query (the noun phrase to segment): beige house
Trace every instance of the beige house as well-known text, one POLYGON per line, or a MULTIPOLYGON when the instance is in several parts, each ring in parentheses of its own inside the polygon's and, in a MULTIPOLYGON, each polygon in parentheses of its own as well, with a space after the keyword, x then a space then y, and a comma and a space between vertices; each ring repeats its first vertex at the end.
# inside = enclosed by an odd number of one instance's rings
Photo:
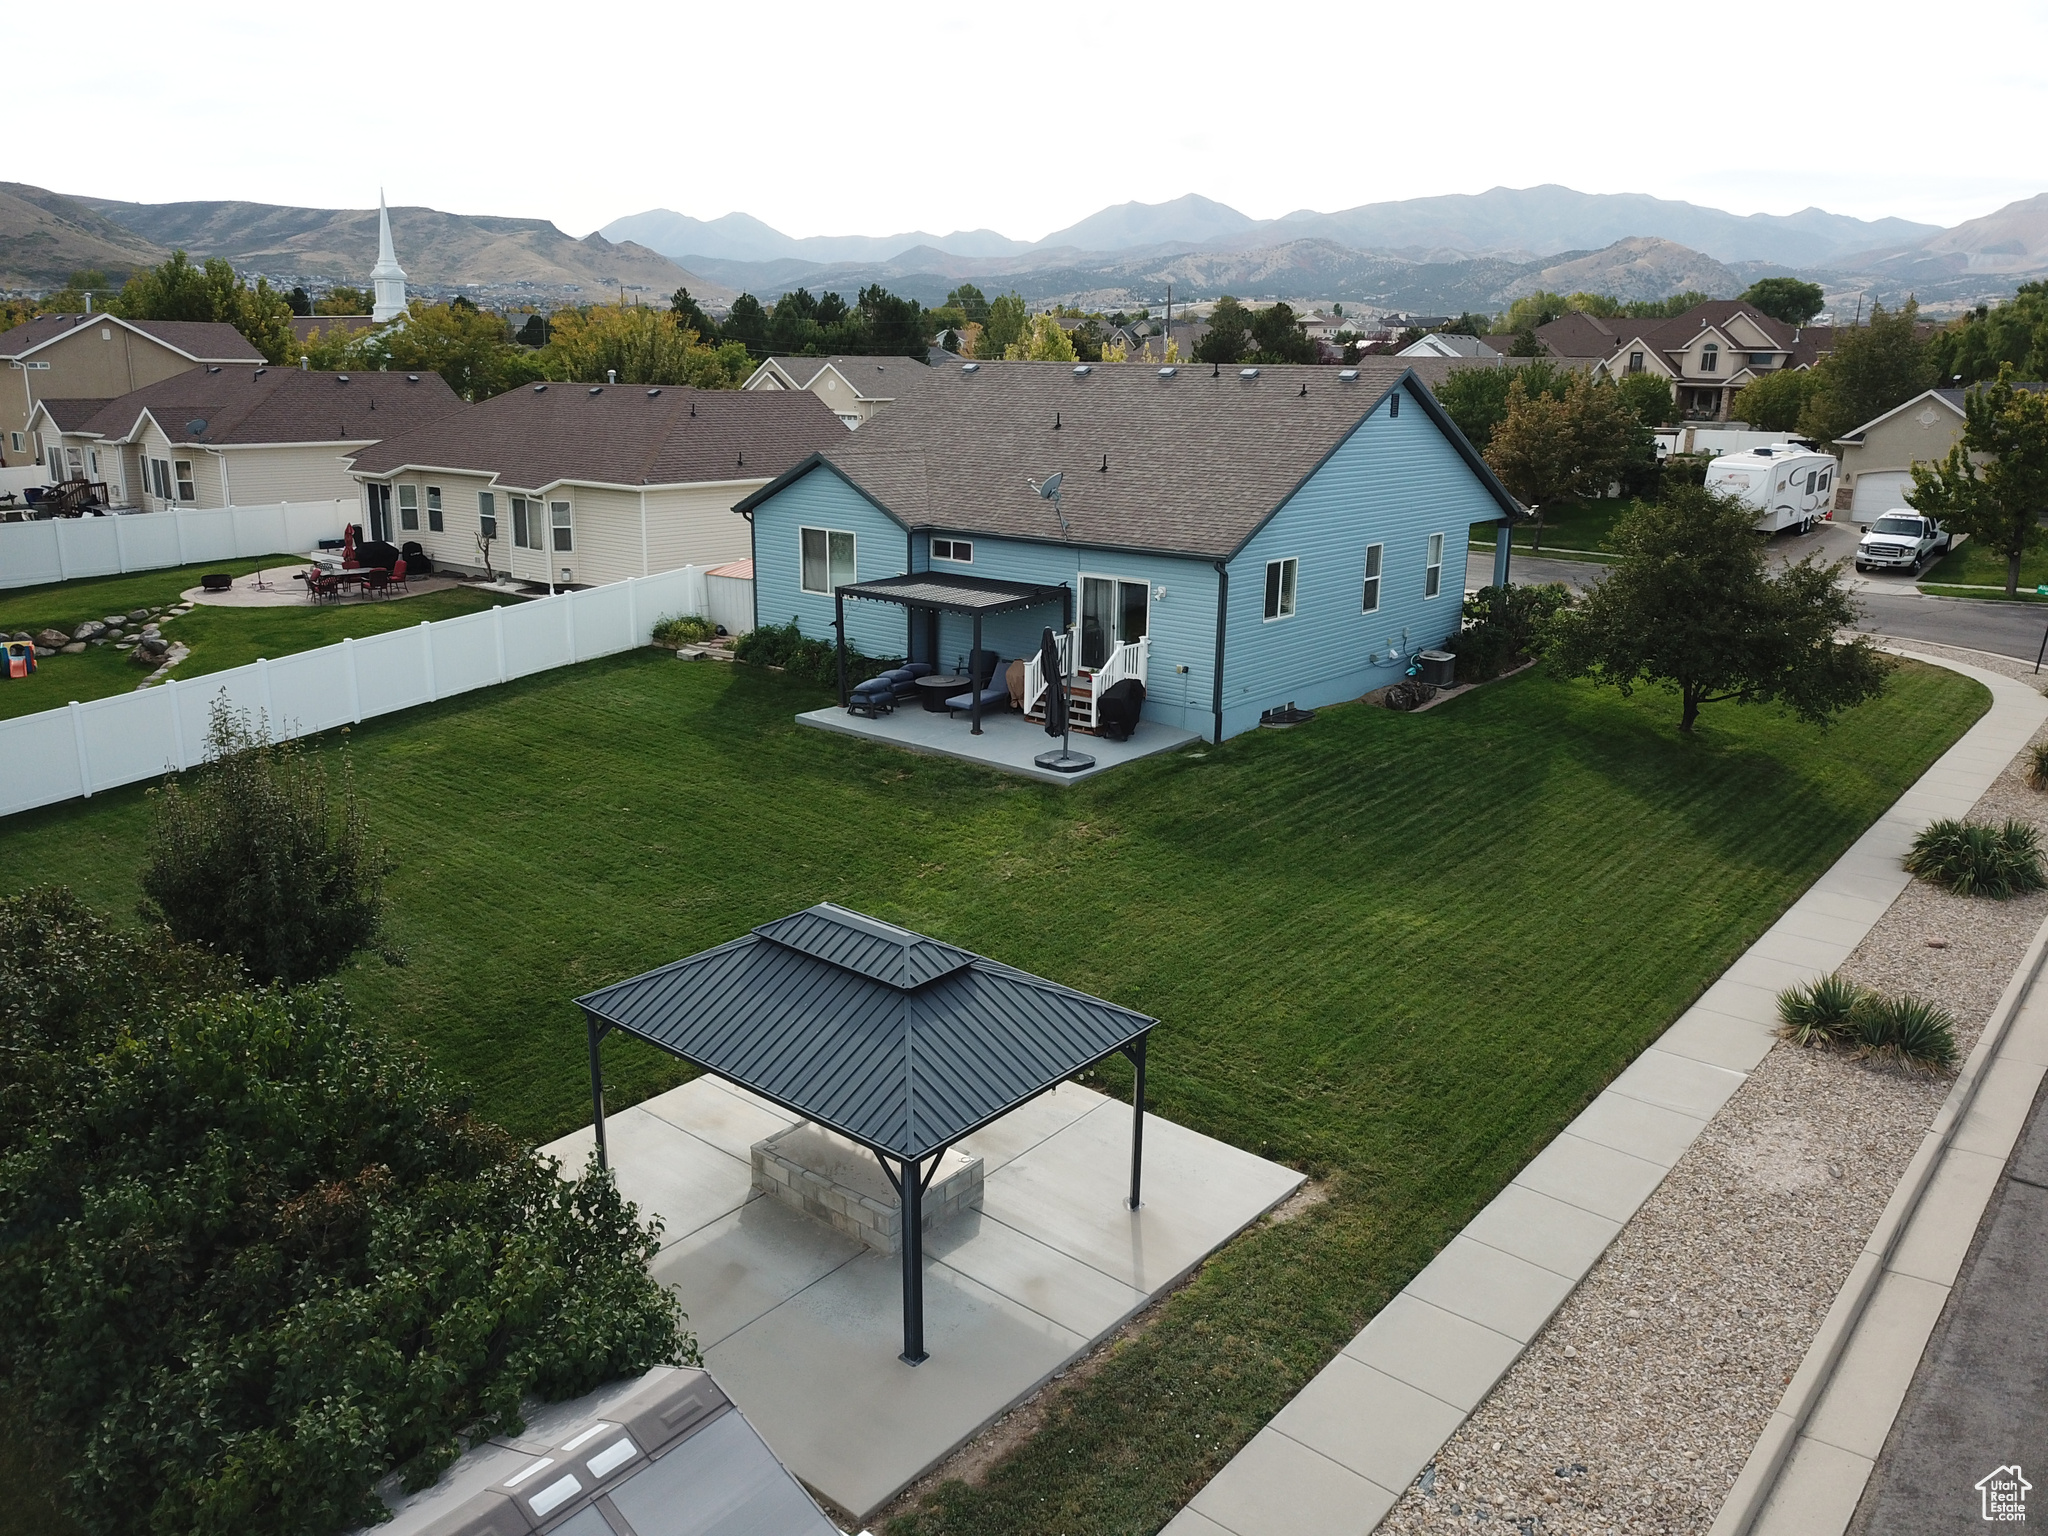
POLYGON ((106 483, 109 505, 147 510, 357 499, 349 459, 384 435, 399 435, 466 408, 438 374, 314 372, 292 368, 213 365, 191 369, 106 402, 48 399, 37 402, 31 427, 66 463, 67 470, 106 483))
POLYGON ((1745 385, 1764 373, 1809 367, 1832 350, 1832 327, 1793 327, 1766 315, 1742 300, 1711 300, 1667 321, 1605 318, 1574 312, 1537 328, 1536 336, 1554 358, 1597 358, 1599 371, 1613 377, 1649 373, 1669 380, 1682 418, 1691 421, 1726 421, 1733 396, 1745 385))
POLYGON ((36 441, 30 421, 38 401, 46 398, 74 402, 111 400, 196 367, 264 363, 261 353, 231 325, 208 322, 128 321, 108 314, 42 315, 0 335, 0 359, 10 376, 0 381, 0 458, 13 467, 41 460, 57 479, 65 478, 62 454, 53 462, 50 453, 61 445, 36 441))
POLYGON ((837 357, 827 358, 780 356, 767 358, 740 387, 748 392, 808 390, 822 400, 848 429, 856 429, 907 390, 927 381, 931 370, 925 365, 906 357, 837 357))
POLYGON ((845 434, 820 399, 807 390, 705 391, 687 388, 552 383, 517 389, 403 436, 386 439, 356 455, 365 537, 402 546, 416 541, 438 566, 499 573, 534 584, 597 585, 687 565, 712 566, 750 556, 749 525, 731 512, 736 502, 845 434))
MULTIPOLYGON (((1889 510, 1907 507, 1906 496, 1912 489, 1912 465, 1941 461, 1961 438, 1965 424, 1965 390, 1956 388, 1930 389, 1837 439, 1850 512, 1857 522, 1869 522, 1889 510)), ((2041 390, 2048 384, 2017 384, 2020 389, 2041 390)))

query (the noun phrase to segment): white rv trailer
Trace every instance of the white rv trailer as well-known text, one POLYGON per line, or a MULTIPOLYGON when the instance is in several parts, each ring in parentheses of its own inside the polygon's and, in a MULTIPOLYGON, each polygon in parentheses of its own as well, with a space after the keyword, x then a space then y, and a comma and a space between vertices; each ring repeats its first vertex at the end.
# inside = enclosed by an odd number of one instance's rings
POLYGON ((1708 489, 1731 495, 1757 512, 1756 529, 1767 534, 1794 527, 1802 533, 1829 516, 1840 466, 1837 459, 1797 444, 1781 443, 1722 456, 1709 462, 1705 483, 1708 489))

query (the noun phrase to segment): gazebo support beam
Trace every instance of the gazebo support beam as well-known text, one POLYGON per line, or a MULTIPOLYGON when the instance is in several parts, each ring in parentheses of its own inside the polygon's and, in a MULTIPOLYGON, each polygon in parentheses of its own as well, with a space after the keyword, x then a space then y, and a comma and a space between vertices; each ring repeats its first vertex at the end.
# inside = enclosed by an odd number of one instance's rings
POLYGON ((835 588, 835 616, 836 670, 839 706, 844 708, 848 705, 847 659, 847 644, 843 590, 835 588))
POLYGON ((1134 1115, 1132 1129, 1132 1152, 1129 1208, 1135 1212, 1140 1207, 1141 1185, 1143 1121, 1145 1112, 1146 1090, 1146 1052, 1147 1036, 1141 1035, 1129 1052, 1134 1068, 1134 1115))
POLYGON ((982 734, 981 719, 981 693, 982 687, 977 671, 982 645, 982 614, 976 610, 972 620, 972 647, 969 654, 967 671, 971 698, 971 734, 977 735, 982 734))
POLYGON ((595 1144, 600 1169, 608 1169, 608 1152, 606 1134, 600 1047, 602 1039, 610 1027, 593 1016, 586 1015, 595 1144))
POLYGON ((924 1345, 922 1221, 921 1216, 923 1186, 918 1159, 905 1159, 900 1164, 899 1188, 902 1218, 900 1248, 903 1261, 902 1298, 903 1302, 904 1348, 900 1357, 907 1365, 916 1366, 928 1358, 924 1345))

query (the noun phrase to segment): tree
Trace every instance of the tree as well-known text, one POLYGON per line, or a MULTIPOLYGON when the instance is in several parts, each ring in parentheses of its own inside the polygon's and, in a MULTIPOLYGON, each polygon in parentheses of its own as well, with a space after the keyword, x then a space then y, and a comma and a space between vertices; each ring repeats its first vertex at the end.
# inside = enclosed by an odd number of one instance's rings
POLYGON ((259 276, 253 288, 236 275, 227 260, 210 258, 201 266, 194 266, 185 252, 177 249, 165 263, 132 275, 108 309, 128 319, 204 321, 232 324, 271 363, 282 363, 294 355, 290 305, 259 276))
POLYGON ((1775 432, 1796 433, 1821 381, 1812 369, 1788 369, 1760 374, 1737 392, 1730 406, 1731 419, 1747 422, 1754 430, 1775 432))
POLYGON ((748 293, 743 292, 734 299, 721 332, 727 339, 741 343, 751 354, 766 354, 769 323, 767 312, 758 299, 748 293))
POLYGON ((295 286, 284 296, 293 316, 298 317, 310 317, 313 313, 313 300, 302 286, 295 286))
POLYGON ((1501 330, 1511 332, 1534 331, 1541 326, 1559 318, 1571 310, 1571 302, 1565 295, 1543 290, 1538 291, 1513 300, 1502 321, 1501 330))
POLYGON ((1811 370, 1819 377, 1800 424, 1801 434, 1828 443, 1925 390, 1935 381, 1930 346, 1917 333, 1917 303, 1910 298, 1902 308, 1892 313, 1874 303, 1867 324, 1835 332, 1833 353, 1811 370))
POLYGON ((1104 333, 1100 322, 1093 316, 1086 318, 1068 334, 1077 360, 1087 362, 1099 362, 1104 360, 1104 333))
POLYGON ((1695 290, 1687 290, 1668 296, 1663 300, 1631 301, 1622 307, 1627 318, 1642 319, 1675 318, 1710 300, 1711 295, 1695 290))
POLYGON ((1034 317, 1025 337, 1007 349, 1004 356, 1010 360, 1057 361, 1072 362, 1078 360, 1072 341, 1053 315, 1044 312, 1034 317))
POLYGON ((2018 380, 2048 380, 2048 282, 2021 283, 2013 297, 1994 306, 1982 305, 1937 335, 1929 346, 1936 379, 1973 383, 1997 377, 2003 365, 2011 365, 2018 380))
POLYGON ((1647 372, 1624 375, 1615 382, 1622 399, 1641 424, 1647 428, 1673 425, 1680 420, 1670 382, 1661 375, 1647 372))
POLYGON ((685 287, 679 287, 671 297, 670 313, 675 325, 695 332, 701 342, 715 345, 720 338, 719 328, 685 287))
POLYGON ((892 294, 877 283, 863 289, 859 295, 857 307, 865 327, 868 355, 901 356, 923 361, 929 349, 931 332, 925 321, 923 308, 916 300, 892 294))
POLYGON ((1824 307, 1825 295, 1822 286, 1786 276, 1760 278, 1739 297, 1765 314, 1795 327, 1803 327, 1824 307))
POLYGON ((401 322, 369 333, 359 346, 368 364, 402 370, 438 372, 456 393, 474 402, 550 375, 541 357, 514 344, 504 319, 466 304, 431 305, 416 299, 401 322))
POLYGON ((1029 322, 1028 311, 1021 297, 1015 291, 1000 296, 989 302, 989 312, 975 345, 974 356, 979 359, 999 359, 1005 357, 1010 347, 1021 342, 1029 322))
POLYGON ((428 1485, 470 1441, 516 1430, 527 1395, 560 1400, 657 1363, 695 1359, 673 1295, 645 1272, 660 1242, 595 1168, 573 1182, 468 1111, 413 1048, 353 1019, 332 993, 244 991, 214 963, 153 933, 137 942, 62 892, 44 890, 0 900, 0 1014, 10 1046, 0 1064, 8 1154, 0 1182, 0 1367, 21 1420, 68 1472, 71 1512, 96 1536, 148 1531, 280 1536, 345 1529, 383 1518, 375 1484, 393 1470, 407 1489, 428 1485))
POLYGON ((1535 358, 1544 356, 1549 351, 1532 327, 1525 326, 1515 331, 1509 353, 1510 357, 1535 358))
POLYGON ((265 724, 227 706, 223 695, 211 712, 205 765, 184 785, 169 779, 159 794, 141 886, 155 916, 180 943, 197 944, 236 961, 256 980, 294 985, 330 974, 383 934, 383 880, 393 864, 369 831, 344 755, 338 796, 331 796, 325 767, 296 741, 272 742, 265 724))
POLYGON ((310 313, 322 315, 368 315, 374 312, 374 295, 370 290, 338 285, 330 288, 314 305, 310 313))
POLYGON ((1914 489, 1907 499, 1914 508, 1937 519, 1952 532, 1965 533, 2006 557, 2006 596, 2016 596, 2022 558, 2048 541, 2041 519, 2048 510, 2048 391, 2015 389, 2011 364, 2006 364, 1995 384, 1973 388, 1965 398, 1966 423, 1963 435, 1940 464, 1917 463, 1912 467, 1914 489))
POLYGON ((713 349, 700 344, 694 331, 674 325, 671 313, 641 305, 593 305, 556 312, 550 323, 550 342, 537 361, 548 377, 601 385, 614 377, 623 385, 687 385, 709 389, 736 389, 753 369, 747 347, 730 340, 713 349))
POLYGON ((1252 321, 1251 332, 1254 348, 1253 361, 1274 364, 1299 364, 1316 362, 1318 354, 1315 343, 1307 337, 1304 326, 1288 304, 1280 302, 1255 312, 1252 321))
POLYGON ((975 285, 963 284, 947 294, 946 306, 959 309, 963 314, 962 327, 968 324, 986 324, 990 313, 991 303, 975 285))
POLYGON ((1195 348, 1195 358, 1220 366, 1239 363, 1246 358, 1252 347, 1252 313, 1233 296, 1225 295, 1219 301, 1209 317, 1206 333, 1195 348))
POLYGON ((1589 314, 1602 318, 1615 318, 1624 314, 1623 302, 1609 295, 1577 290, 1566 301, 1571 311, 1589 314))
POLYGON ((1501 368, 1465 367, 1449 374, 1432 392, 1477 451, 1485 452, 1497 427, 1506 418, 1509 389, 1519 379, 1530 396, 1545 395, 1562 398, 1569 372, 1548 361, 1538 360, 1517 366, 1501 368))
POLYGON ((771 311, 767 342, 769 349, 779 353, 799 354, 816 347, 823 333, 816 320, 818 301, 804 288, 800 286, 782 295, 771 311))
POLYGON ((1567 377, 1561 395, 1532 394, 1520 376, 1510 382, 1505 419, 1494 431, 1484 457, 1510 492, 1536 512, 1535 546, 1540 549, 1543 510, 1551 502, 1602 496, 1634 466, 1652 455, 1647 431, 1613 384, 1595 381, 1589 374, 1575 372, 1567 377))
POLYGON ((1817 726, 1883 691, 1893 663, 1864 638, 1838 639, 1857 622, 1856 605, 1837 583, 1840 565, 1822 565, 1812 558, 1772 573, 1763 542, 1754 534, 1754 511, 1702 487, 1670 489, 1661 501, 1638 504, 1609 535, 1622 558, 1581 601, 1554 620, 1548 655, 1562 676, 1584 676, 1629 695, 1641 684, 1655 684, 1680 696, 1680 732, 1690 735, 1703 706, 1721 702, 1772 703, 1817 726))

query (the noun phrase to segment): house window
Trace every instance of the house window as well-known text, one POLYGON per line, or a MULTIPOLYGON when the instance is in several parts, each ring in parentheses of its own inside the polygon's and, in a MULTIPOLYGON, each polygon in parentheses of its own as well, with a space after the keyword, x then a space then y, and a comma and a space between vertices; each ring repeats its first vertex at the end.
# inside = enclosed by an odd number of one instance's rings
POLYGON ((418 487, 411 485, 399 485, 397 489, 398 497, 400 528, 404 531, 418 531, 419 525, 418 487))
POLYGON ((12 451, 19 453, 25 451, 25 442, 24 433, 18 432, 11 432, 11 439, 12 451))
POLYGON ((179 460, 174 463, 177 501, 185 502, 196 501, 196 492, 191 461, 179 460))
POLYGON ((494 492, 478 492, 479 530, 485 540, 495 540, 498 536, 494 492))
POLYGON ((368 500, 369 538, 378 542, 389 542, 391 531, 391 486, 384 483, 366 483, 365 488, 368 500))
POLYGON ((800 531, 801 588, 804 592, 829 595, 839 586, 855 581, 855 535, 851 532, 803 527, 800 531))
POLYGON ((56 447, 50 447, 47 451, 50 475, 53 482, 61 482, 64 478, 62 467, 62 458, 60 449, 56 447))
POLYGON ((80 448, 72 447, 66 450, 70 479, 82 478, 84 471, 84 462, 80 448))
POLYGON ((1753 352, 1748 354, 1748 362, 1752 367, 1761 368, 1768 368, 1772 366, 1775 354, 1768 352, 1753 352))
POLYGON ((1389 418, 1397 418, 1399 414, 1401 401, 1401 394, 1397 391, 1389 398, 1389 418))
POLYGON ((1718 371, 1719 351, 1717 344, 1709 342, 1702 348, 1701 359, 1701 371, 1705 373, 1714 373, 1718 371))
POLYGON ((1434 598, 1439 595, 1441 586, 1444 540, 1442 532, 1429 535, 1425 579, 1425 599, 1434 598))
POLYGON ((973 546, 971 541, 961 540, 933 539, 931 549, 933 559, 950 561, 958 563, 971 563, 973 558, 973 546))
POLYGON ((515 547, 537 550, 542 548, 538 505, 521 496, 513 496, 511 500, 513 528, 513 542, 515 547))
POLYGON ((1368 545, 1365 554, 1362 606, 1362 613, 1372 613, 1378 611, 1380 603, 1383 556, 1383 544, 1368 545))
POLYGON ((431 532, 444 532, 444 522, 442 492, 439 487, 428 486, 426 491, 427 501, 428 527, 431 532))
MULTIPOLYGON (((156 498, 166 502, 172 499, 169 462, 159 459, 150 459, 149 463, 151 487, 156 498)), ((55 450, 52 450, 54 460, 55 450)))
POLYGON ((553 549, 557 552, 570 552, 572 547, 571 504, 567 501, 555 501, 550 504, 550 515, 553 537, 553 549))
POLYGON ((1645 368, 1645 355, 1643 351, 1636 350, 1630 352, 1627 371, 1632 374, 1641 374, 1645 368))
POLYGON ((1292 616, 1296 610, 1296 596, 1298 560, 1293 557, 1268 562, 1266 569, 1264 619, 1270 621, 1292 616))

